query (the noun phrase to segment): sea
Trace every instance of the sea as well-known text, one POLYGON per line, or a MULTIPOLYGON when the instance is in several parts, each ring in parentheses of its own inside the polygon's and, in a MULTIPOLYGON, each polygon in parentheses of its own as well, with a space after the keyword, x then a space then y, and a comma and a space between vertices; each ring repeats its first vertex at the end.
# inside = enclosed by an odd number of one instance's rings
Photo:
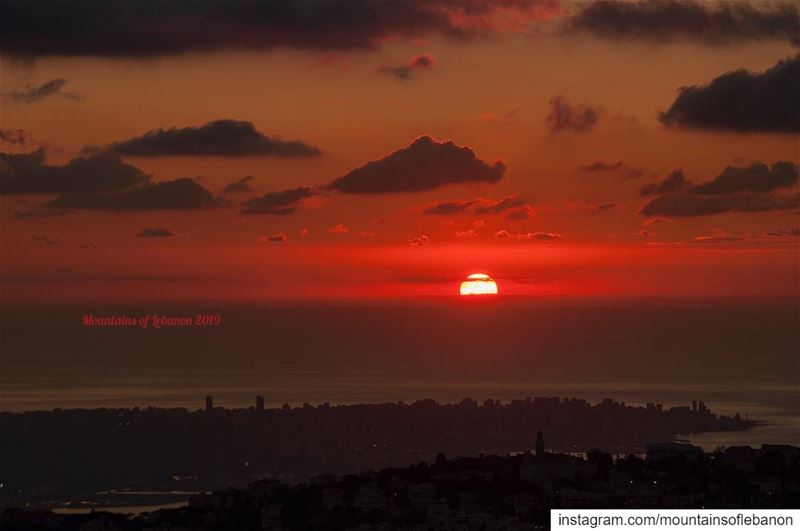
POLYGON ((507 400, 543 396, 576 397, 596 402, 608 397, 631 404, 662 403, 666 408, 702 400, 714 413, 739 414, 766 424, 746 431, 686 434, 679 437, 708 449, 739 444, 800 444, 800 330, 797 300, 601 299, 498 298, 477 303, 453 299, 411 299, 343 301, 277 301, 242 304, 205 302, 189 305, 56 304, 48 306, 3 305, 0 316, 0 411, 112 407, 203 407, 206 395, 212 395, 216 407, 251 407, 259 394, 269 407, 322 403, 343 404, 413 401, 426 398, 455 403, 463 398, 507 400), (185 323, 173 326, 85 326, 85 316, 148 318, 148 323, 185 323))

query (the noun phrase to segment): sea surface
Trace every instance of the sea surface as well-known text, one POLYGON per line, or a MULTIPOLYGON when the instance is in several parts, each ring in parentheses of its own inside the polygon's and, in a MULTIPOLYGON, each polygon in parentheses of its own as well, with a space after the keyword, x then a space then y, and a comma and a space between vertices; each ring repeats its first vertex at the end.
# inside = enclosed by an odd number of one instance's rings
POLYGON ((87 514, 96 511, 100 511, 121 514, 131 514, 135 515, 152 512, 164 509, 175 509, 188 506, 188 501, 179 501, 170 503, 147 505, 96 506, 92 505, 77 507, 54 507, 50 508, 54 513, 67 515, 74 514, 87 514))
POLYGON ((667 407, 704 400, 711 411, 763 420, 767 425, 743 432, 687 434, 681 437, 711 449, 719 445, 777 443, 800 444, 800 332, 797 301, 731 300, 547 300, 502 298, 491 302, 469 303, 458 300, 406 300, 358 302, 277 303, 242 305, 208 303, 191 306, 100 306, 4 307, 0 312, 0 411, 109 407, 202 407, 206 395, 213 395, 215 406, 244 407, 254 404, 256 394, 264 396, 268 407, 322 403, 341 404, 410 401, 427 398, 450 403, 465 397, 508 400, 530 396, 582 397, 593 402, 609 397, 629 403, 661 402, 667 407), (175 328, 83 327, 84 316, 168 316, 221 315, 220 325, 175 328))

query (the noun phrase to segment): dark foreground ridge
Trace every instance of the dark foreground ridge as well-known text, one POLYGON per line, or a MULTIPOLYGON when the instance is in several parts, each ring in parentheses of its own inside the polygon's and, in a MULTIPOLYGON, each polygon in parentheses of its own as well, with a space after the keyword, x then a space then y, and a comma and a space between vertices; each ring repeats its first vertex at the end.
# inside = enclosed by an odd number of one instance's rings
POLYGON ((725 430, 743 430, 756 424, 739 416, 725 417, 710 412, 702 401, 689 407, 662 408, 660 404, 633 406, 607 399, 593 405, 582 399, 537 398, 502 402, 487 400, 481 405, 468 398, 457 404, 440 404, 430 399, 411 403, 311 407, 266 409, 260 396, 254 408, 229 410, 214 407, 210 396, 203 411, 190 412, 185 409, 117 409, 67 410, 0 414, 0 453, 14 458, 3 463, 0 507, 27 506, 47 507, 75 500, 100 500, 100 504, 112 503, 105 494, 114 490, 200 492, 269 477, 295 483, 321 473, 342 474, 429 461, 440 452, 456 456, 521 452, 532 448, 538 430, 548 433, 550 450, 579 453, 593 448, 620 454, 642 452, 647 442, 673 440, 677 434, 725 430))
POLYGON ((544 452, 542 443, 536 451, 510 456, 486 456, 449 460, 440 454, 433 464, 421 463, 405 468, 392 468, 341 477, 322 475, 305 483, 290 485, 270 478, 252 483, 245 488, 233 488, 192 497, 188 507, 162 510, 134 517, 98 512, 83 515, 61 516, 48 511, 31 512, 11 509, 0 515, 0 522, 6 529, 75 529, 188 531, 193 530, 342 530, 349 529, 418 530, 526 530, 546 528, 551 508, 783 508, 800 506, 800 448, 786 445, 763 445, 759 451, 745 445, 709 453, 689 444, 665 443, 648 445, 646 460, 632 455, 614 460, 610 454, 592 451, 585 458, 544 452))

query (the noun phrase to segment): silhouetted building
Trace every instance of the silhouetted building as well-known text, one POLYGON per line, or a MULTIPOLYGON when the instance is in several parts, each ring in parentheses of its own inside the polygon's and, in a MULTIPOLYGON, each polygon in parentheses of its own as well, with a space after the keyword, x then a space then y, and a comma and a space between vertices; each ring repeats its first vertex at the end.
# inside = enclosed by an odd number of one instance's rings
POLYGON ((538 431, 537 434, 535 446, 535 454, 540 457, 544 455, 545 451, 545 447, 543 435, 542 431, 538 431))
POLYGON ((211 395, 207 395, 205 401, 205 410, 208 414, 209 413, 213 410, 213 398, 211 395))
POLYGON ((264 398, 261 396, 256 396, 256 411, 259 413, 263 413, 264 409, 264 398))

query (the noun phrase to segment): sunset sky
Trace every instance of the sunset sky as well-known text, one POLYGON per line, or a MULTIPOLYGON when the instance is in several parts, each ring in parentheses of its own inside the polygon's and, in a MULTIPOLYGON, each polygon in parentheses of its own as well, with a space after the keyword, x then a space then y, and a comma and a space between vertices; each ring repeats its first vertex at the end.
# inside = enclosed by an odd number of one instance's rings
POLYGON ((184 300, 255 300, 292 297, 354 298, 455 295, 461 279, 474 272, 490 273, 504 294, 540 296, 798 296, 798 177, 800 118, 800 8, 796 2, 561 2, 557 1, 253 2, 175 1, 155 13, 142 2, 5 0, 0 7, 1 90, 0 233, 2 240, 2 298, 9 301, 184 300))

